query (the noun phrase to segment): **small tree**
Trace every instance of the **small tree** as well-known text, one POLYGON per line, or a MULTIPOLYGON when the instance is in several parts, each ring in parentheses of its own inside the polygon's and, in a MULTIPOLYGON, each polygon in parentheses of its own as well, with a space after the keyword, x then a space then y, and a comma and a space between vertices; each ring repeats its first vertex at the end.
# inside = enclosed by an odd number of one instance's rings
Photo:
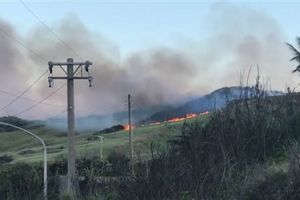
MULTIPOLYGON (((294 61, 294 60, 298 62, 298 66, 293 70, 293 73, 298 72, 300 72, 300 52, 292 45, 288 43, 286 43, 289 47, 293 53, 294 55, 295 56, 291 58, 290 61, 294 61)), ((300 46, 300 37, 298 37, 297 36, 296 41, 298 45, 299 48, 300 46)))

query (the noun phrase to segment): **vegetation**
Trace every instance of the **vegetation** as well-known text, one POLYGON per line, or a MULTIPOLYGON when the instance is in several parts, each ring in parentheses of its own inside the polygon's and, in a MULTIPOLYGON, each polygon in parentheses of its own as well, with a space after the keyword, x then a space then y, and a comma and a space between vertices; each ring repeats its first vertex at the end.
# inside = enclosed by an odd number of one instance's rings
MULTIPOLYGON (((298 72, 300 72, 300 52, 292 45, 288 43, 286 43, 289 47, 293 53, 294 55, 290 60, 290 61, 294 61, 298 62, 298 66, 293 70, 293 73, 298 72)), ((300 37, 297 37, 296 40, 297 43, 300 48, 300 37)))
MULTIPOLYGON (((187 124, 183 127, 181 139, 173 140, 171 148, 168 152, 160 154, 143 164, 146 170, 138 170, 134 179, 121 181, 116 189, 120 199, 299 199, 299 190, 297 178, 299 173, 299 163, 292 160, 290 147, 299 142, 300 114, 300 95, 288 92, 285 96, 269 97, 258 81, 254 93, 249 97, 245 91, 243 100, 230 103, 223 109, 215 111, 210 120, 206 125, 199 123, 187 124), (287 165, 288 169, 274 170, 274 166, 287 165), (272 181, 276 183, 271 185, 272 181)), ((297 159, 299 152, 293 154, 297 159)))

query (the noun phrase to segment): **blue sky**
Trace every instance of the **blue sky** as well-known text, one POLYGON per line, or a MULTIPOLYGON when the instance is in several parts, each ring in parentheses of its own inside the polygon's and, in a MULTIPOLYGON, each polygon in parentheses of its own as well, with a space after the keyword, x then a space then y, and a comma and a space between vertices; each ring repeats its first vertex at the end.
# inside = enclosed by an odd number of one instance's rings
MULTIPOLYGON (((69 1, 48 0, 42 1, 23 0, 45 23, 51 27, 66 15, 75 13, 89 30, 101 33, 104 36, 116 42, 119 46, 122 54, 163 44, 172 45, 177 37, 184 37, 192 39, 196 39, 207 34, 205 30, 205 21, 211 7, 216 3, 229 4, 239 4, 246 7, 250 7, 264 12, 277 20, 292 41, 299 34, 299 29, 295 22, 300 18, 299 8, 300 4, 298 1, 208 1, 181 1, 183 0, 167 1, 134 1, 128 0, 96 1, 92 0, 82 1, 77 0, 69 1)), ((23 34, 27 32, 33 27, 38 25, 38 21, 16 0, 0 0, 0 17, 5 20, 13 24, 17 31, 23 34)))
MULTIPOLYGON (((124 53, 149 46, 154 46, 161 43, 170 43, 170 40, 177 35, 181 35, 192 38, 200 33, 201 20, 209 7, 210 3, 189 3, 177 2, 179 3, 168 2, 164 3, 156 2, 118 1, 44 1, 24 1, 40 18, 50 26, 56 23, 62 18, 68 14, 76 14, 85 25, 92 31, 96 31, 102 34, 106 37, 116 42, 124 53)), ((18 30, 23 33, 27 31, 38 23, 36 19, 17 1, 1 1, 0 12, 0 17, 15 25, 18 30)))

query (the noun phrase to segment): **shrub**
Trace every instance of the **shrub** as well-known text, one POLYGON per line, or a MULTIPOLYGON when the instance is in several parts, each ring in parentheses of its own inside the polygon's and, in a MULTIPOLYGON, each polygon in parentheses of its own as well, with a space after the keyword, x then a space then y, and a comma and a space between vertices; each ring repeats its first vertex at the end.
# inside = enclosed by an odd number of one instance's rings
POLYGON ((43 180, 41 175, 41 171, 28 164, 20 163, 22 164, 17 164, 5 166, 1 168, 0 173, 0 199, 9 199, 16 200, 20 199, 25 200, 34 199, 38 199, 42 197, 43 180))

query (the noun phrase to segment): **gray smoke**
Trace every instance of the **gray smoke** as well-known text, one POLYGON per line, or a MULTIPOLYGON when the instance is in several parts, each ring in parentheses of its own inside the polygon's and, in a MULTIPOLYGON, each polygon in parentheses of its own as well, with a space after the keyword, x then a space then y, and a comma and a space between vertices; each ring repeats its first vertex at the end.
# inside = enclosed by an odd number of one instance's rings
MULTIPOLYGON (((93 62, 92 73, 94 84, 93 88, 88 88, 88 83, 83 81, 76 82, 76 108, 79 115, 98 113, 104 114, 125 109, 124 105, 128 93, 132 93, 134 101, 137 106, 157 105, 178 102, 191 96, 199 96, 219 87, 237 85, 240 80, 239 73, 252 66, 259 65, 263 74, 271 79, 273 89, 284 89, 287 85, 292 85, 296 82, 292 78, 289 60, 291 54, 285 44, 287 40, 281 26, 271 17, 259 11, 229 4, 214 4, 211 9, 204 26, 208 36, 201 36, 201 26, 199 30, 199 39, 179 41, 180 45, 173 47, 163 46, 134 53, 123 58, 120 54, 118 45, 111 40, 98 33, 88 30, 76 15, 70 15, 51 27, 54 31, 82 57, 93 62)), ((19 50, 13 42, 6 38, 0 37, 1 52, 1 56, 5 57, 4 62, 1 58, 1 77, 4 81, 8 74, 19 78, 13 81, 9 80, 11 90, 22 88, 47 68, 47 63, 41 63, 40 59, 31 53, 19 50), (35 76, 29 74, 17 60, 25 60, 33 71, 35 76), (11 68, 15 70, 5 70, 11 68)), ((68 57, 72 57, 77 61, 81 59, 60 42, 44 27, 38 26, 31 29, 22 41, 47 59, 53 61, 65 61, 68 57)), ((32 92, 27 95, 37 99, 42 98, 64 83, 56 80, 54 89, 47 89, 47 79, 42 83, 36 86, 32 92)), ((45 117, 57 114, 59 108, 53 109, 46 106, 41 106, 23 116, 38 117, 45 117)), ((48 100, 57 104, 65 105, 66 99, 65 89, 48 100)), ((16 34, 8 24, 0 21, 2 27, 13 34, 16 34)), ((27 102, 15 110, 17 110, 31 104, 27 102)))

